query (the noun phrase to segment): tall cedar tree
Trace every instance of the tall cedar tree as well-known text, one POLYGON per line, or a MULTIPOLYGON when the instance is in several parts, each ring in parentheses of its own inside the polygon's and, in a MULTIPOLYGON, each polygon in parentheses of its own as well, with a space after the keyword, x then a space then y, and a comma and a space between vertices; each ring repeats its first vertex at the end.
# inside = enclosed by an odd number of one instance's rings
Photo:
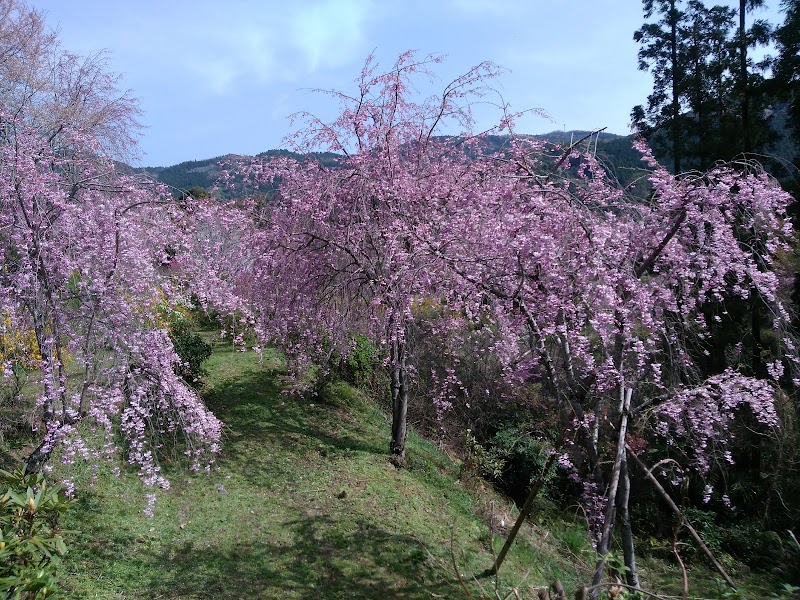
POLYGON ((764 94, 763 63, 756 64, 749 55, 750 49, 768 43, 771 27, 763 20, 755 20, 750 28, 746 28, 746 14, 763 3, 742 1, 738 11, 724 6, 708 6, 700 0, 689 0, 682 9, 679 0, 662 1, 646 0, 644 4, 645 18, 650 19, 655 12, 663 16, 658 22, 644 24, 634 35, 634 39, 642 44, 639 54, 639 68, 652 71, 655 91, 648 97, 647 107, 637 106, 632 110, 632 117, 639 130, 650 138, 658 154, 672 157, 675 172, 685 169, 706 170, 719 160, 729 161, 739 154, 765 150, 771 139, 764 94))
POLYGON ((773 81, 777 86, 777 94, 789 104, 789 123, 796 141, 800 140, 800 0, 783 0, 782 6, 786 14, 784 23, 776 30, 774 38, 778 51, 778 56, 774 68, 774 76, 773 81))
POLYGON ((634 40, 642 44, 639 54, 639 70, 651 70, 654 80, 654 89, 648 100, 646 109, 640 105, 635 107, 632 112, 632 121, 644 132, 650 132, 668 129, 670 142, 665 145, 665 149, 672 155, 674 172, 678 173, 681 169, 683 149, 683 142, 681 118, 681 99, 684 70, 680 60, 680 42, 679 31, 686 15, 678 9, 678 2, 674 0, 643 0, 645 18, 649 19, 655 14, 660 15, 661 19, 654 23, 647 23, 634 33, 634 40))

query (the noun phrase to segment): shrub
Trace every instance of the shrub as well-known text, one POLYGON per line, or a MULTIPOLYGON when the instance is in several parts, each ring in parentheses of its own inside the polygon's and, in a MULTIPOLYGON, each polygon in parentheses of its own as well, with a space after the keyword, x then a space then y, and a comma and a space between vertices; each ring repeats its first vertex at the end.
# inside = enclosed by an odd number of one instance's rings
MULTIPOLYGON (((499 479, 500 487, 513 498, 519 502, 523 501, 528 495, 533 480, 537 479, 541 474, 550 452, 550 445, 532 435, 529 427, 524 424, 504 426, 489 439, 488 446, 494 455, 503 457, 503 466, 499 479)), ((551 480, 555 472, 545 473, 546 481, 551 480)))
POLYGON ((496 453, 483 447, 474 436, 471 430, 467 429, 464 434, 464 443, 466 451, 466 455, 461 465, 461 478, 476 475, 483 477, 496 480, 502 474, 505 464, 504 458, 496 453))
POLYGON ((26 400, 22 394, 22 390, 27 380, 28 375, 20 365, 13 365, 8 371, 0 374, 0 445, 4 442, 7 437, 11 438, 29 436, 33 430, 33 411, 31 406, 32 402, 26 400))
POLYGON ((62 556, 68 551, 58 526, 59 520, 71 503, 61 492, 60 485, 51 486, 46 483, 42 474, 26 475, 20 470, 9 472, 0 470, 0 489, 7 488, 0 500, 0 596, 10 599, 35 599, 51 597, 55 594, 57 583, 56 573, 62 556))
POLYGON ((16 436, 30 434, 32 426, 31 410, 20 393, 27 380, 27 372, 38 369, 41 359, 36 338, 33 330, 13 321, 7 310, 0 314, 0 444, 4 441, 6 435, 16 436))
POLYGON ((776 532, 767 530, 752 522, 739 522, 723 527, 720 534, 723 550, 753 568, 768 569, 780 563, 783 547, 782 539, 776 532))
POLYGON ((176 373, 182 377, 189 385, 197 386, 207 373, 202 364, 211 356, 212 346, 193 330, 191 320, 187 317, 173 318, 169 325, 169 333, 175 350, 183 363, 176 369, 176 373))
POLYGON ((339 372, 341 377, 346 381, 358 387, 365 387, 373 377, 375 373, 375 369, 378 363, 377 349, 373 343, 367 337, 357 334, 353 338, 352 347, 347 356, 342 358, 339 363, 339 372))

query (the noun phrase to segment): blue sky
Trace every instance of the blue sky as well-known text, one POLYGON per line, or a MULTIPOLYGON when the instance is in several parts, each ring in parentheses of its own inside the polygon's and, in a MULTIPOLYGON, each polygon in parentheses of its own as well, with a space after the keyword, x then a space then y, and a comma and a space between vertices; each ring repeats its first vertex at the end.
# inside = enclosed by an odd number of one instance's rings
MULTIPOLYGON (((447 55, 447 61, 435 69, 443 85, 482 60, 490 60, 507 69, 497 82, 497 89, 514 110, 543 109, 551 118, 530 116, 517 125, 525 133, 606 127, 609 132, 627 134, 630 108, 645 101, 652 85, 649 74, 637 70, 637 46, 631 37, 643 20, 640 0, 574 0, 564 3, 541 0, 230 0, 226 2, 199 0, 31 0, 30 4, 46 13, 47 24, 59 31, 64 48, 84 55, 107 50, 110 69, 124 76, 124 83, 141 102, 145 128, 140 143, 142 165, 161 166, 233 153, 252 154, 283 146, 282 139, 292 131, 288 115, 305 109, 324 118, 333 116, 336 106, 312 88, 351 90, 365 59, 372 51, 387 68, 406 49, 447 55)), ((767 0, 775 6, 755 15, 778 23, 777 0, 767 0)), ((481 125, 489 126, 498 116, 488 109, 480 112, 481 125)))

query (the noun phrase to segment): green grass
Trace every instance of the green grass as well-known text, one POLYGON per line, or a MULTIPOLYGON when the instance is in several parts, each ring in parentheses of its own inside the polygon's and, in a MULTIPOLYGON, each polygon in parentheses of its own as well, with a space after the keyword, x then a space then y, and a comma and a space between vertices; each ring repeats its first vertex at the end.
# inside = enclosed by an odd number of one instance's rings
MULTIPOLYGON (((466 597, 452 564, 453 557, 474 598, 483 597, 479 584, 494 598, 494 585, 504 594, 529 575, 520 588, 521 598, 535 597, 535 588, 561 578, 568 590, 590 578, 594 557, 579 519, 565 519, 546 507, 533 523, 524 527, 497 580, 472 577, 493 565, 491 542, 499 549, 504 541, 498 533, 490 538, 490 522, 512 524, 517 511, 475 478, 459 478, 459 465, 429 442, 409 432, 407 465, 397 468, 387 454, 390 426, 387 415, 365 396, 343 383, 330 386, 322 399, 302 400, 281 394, 282 366, 276 356, 237 352, 218 341, 207 365, 210 375, 204 394, 211 409, 227 424, 223 450, 217 468, 209 474, 189 474, 176 465, 164 465, 173 487, 159 494, 154 518, 144 517, 145 491, 131 472, 115 477, 105 467, 95 480, 87 472, 77 475, 78 501, 67 522, 69 551, 61 570, 65 598, 278 598, 282 599, 339 598, 421 599, 466 597)), ((650 587, 679 594, 680 576, 669 563, 645 559, 643 578, 650 587)))
MULTIPOLYGON (((261 364, 254 353, 241 353, 219 343, 207 365, 210 375, 205 397, 210 407, 226 424, 225 446, 217 468, 209 475, 190 474, 166 465, 173 487, 159 495, 154 518, 144 517, 145 491, 130 472, 117 478, 103 472, 94 483, 87 473, 78 478, 79 500, 67 526, 76 530, 62 571, 66 598, 447 598, 464 596, 452 567, 451 536, 458 567, 471 589, 478 589, 472 575, 492 566, 487 523, 492 511, 488 503, 497 501, 497 520, 508 505, 484 492, 477 498, 472 495, 481 484, 459 481, 458 466, 429 442, 409 433, 407 465, 398 469, 387 454, 390 424, 386 415, 361 394, 344 384, 333 384, 319 400, 303 400, 280 394, 281 363, 269 355, 261 364)), ((531 528, 505 564, 501 590, 517 583, 529 568, 536 567, 529 577, 527 595, 535 585, 559 577, 567 583, 579 575, 570 558, 541 562, 531 528)), ((482 581, 488 592, 494 582, 482 581)))

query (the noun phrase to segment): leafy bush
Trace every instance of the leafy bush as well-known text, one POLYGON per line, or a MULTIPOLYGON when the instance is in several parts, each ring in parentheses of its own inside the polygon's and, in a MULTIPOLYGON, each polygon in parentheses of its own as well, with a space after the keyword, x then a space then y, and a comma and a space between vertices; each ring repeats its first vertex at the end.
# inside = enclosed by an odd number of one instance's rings
POLYGON ((495 479, 499 478, 503 471, 505 464, 504 458, 493 451, 485 449, 477 440, 470 429, 467 429, 464 434, 466 455, 461 465, 461 476, 472 476, 476 475, 491 479, 495 479))
POLYGON ((776 532, 767 530, 754 523, 739 522, 723 528, 721 534, 723 549, 736 558, 751 567, 765 569, 773 567, 780 562, 783 546, 781 538, 776 532))
POLYGON ((196 386, 207 373, 202 364, 211 356, 212 346, 192 329, 192 324, 188 317, 174 318, 169 325, 169 334, 176 352, 182 361, 182 365, 175 370, 190 385, 196 386))
MULTIPOLYGON (((789 543, 784 541, 777 532, 765 529, 760 525, 744 519, 731 520, 725 523, 720 523, 720 516, 711 510, 704 510, 687 506, 684 510, 685 517, 697 530, 704 542, 722 561, 734 559, 752 568, 768 571, 779 572, 790 581, 796 582, 797 570, 790 567, 797 561, 791 557, 793 549, 789 543)), ((692 559, 699 557, 699 550, 691 544, 684 553, 687 558, 692 559)))
MULTIPOLYGON (((711 511, 692 507, 683 507, 683 514, 686 519, 696 530, 707 547, 719 558, 724 549, 723 537, 724 533, 723 529, 717 524, 715 513, 711 511)), ((687 546, 681 552, 682 556, 691 560, 701 556, 699 548, 693 543, 687 546)), ((674 527, 674 521, 670 524, 674 527)))
MULTIPOLYGON (((550 447, 544 442, 531 435, 530 429, 523 425, 510 425, 501 429, 490 438, 488 445, 493 455, 503 457, 503 468, 498 477, 500 486, 513 498, 518 501, 524 500, 530 490, 532 481, 539 477, 549 455, 550 447)), ((546 474, 548 480, 553 477, 553 472, 546 474)))
POLYGON ((378 362, 377 350, 375 346, 366 336, 356 334, 353 338, 352 348, 348 355, 340 360, 339 365, 339 370, 340 376, 348 382, 358 387, 363 387, 370 381, 374 374, 376 366, 378 362))
POLYGON ((41 359, 35 334, 32 330, 14 322, 6 310, 0 313, 0 444, 7 435, 13 436, 30 434, 32 426, 31 410, 24 400, 21 393, 29 372, 38 369, 41 359))
POLYGON ((17 364, 26 369, 37 369, 41 358, 35 334, 32 329, 23 329, 13 321, 9 313, 5 310, 0 316, 0 374, 4 374, 9 367, 17 364))
POLYGON ((32 410, 30 406, 31 402, 26 400, 21 393, 28 376, 24 369, 19 365, 14 365, 5 372, 0 371, 0 445, 7 437, 11 438, 29 435, 33 430, 33 421, 32 410))
MULTIPOLYGON (((793 532, 789 531, 791 537, 791 541, 782 545, 783 550, 781 562, 777 570, 779 575, 786 581, 791 581, 795 586, 800 586, 800 544, 793 532)), ((799 598, 800 596, 800 590, 797 590, 799 598)))
POLYGON ((25 600, 52 597, 57 589, 56 572, 62 556, 68 551, 58 526, 58 522, 71 503, 62 495, 60 486, 51 486, 46 483, 42 474, 26 475, 20 470, 9 472, 0 470, 0 489, 7 488, 0 500, 0 598, 25 600))

